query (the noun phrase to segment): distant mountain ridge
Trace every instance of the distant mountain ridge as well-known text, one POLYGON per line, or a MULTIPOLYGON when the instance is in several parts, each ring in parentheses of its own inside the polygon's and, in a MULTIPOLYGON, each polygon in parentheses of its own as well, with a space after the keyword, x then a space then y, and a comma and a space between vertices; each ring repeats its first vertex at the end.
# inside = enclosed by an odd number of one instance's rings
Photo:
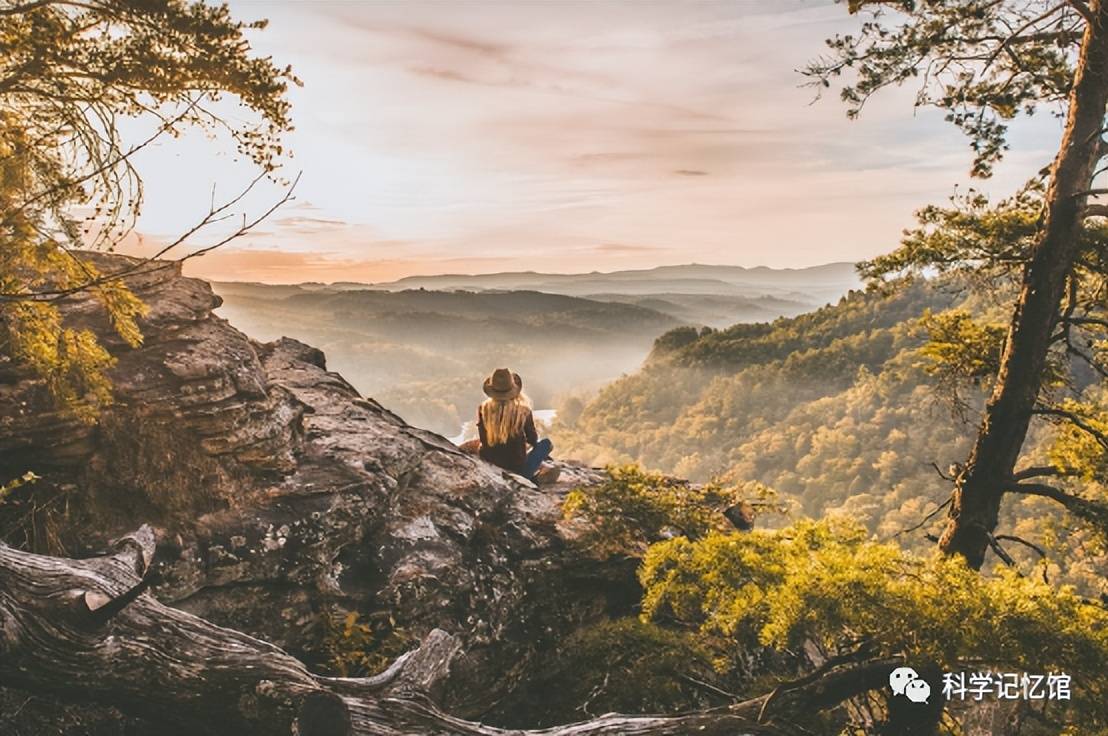
POLYGON ((804 269, 781 270, 692 264, 612 273, 571 274, 513 273, 411 277, 388 284, 325 284, 273 285, 245 283, 212 283, 224 302, 219 312, 255 338, 267 340, 288 336, 325 348, 333 363, 357 388, 387 403, 410 422, 453 437, 482 398, 479 380, 494 368, 507 364, 525 376, 528 393, 543 409, 570 391, 595 390, 624 373, 638 368, 658 337, 684 324, 694 331, 800 315, 839 298, 859 285, 852 264, 838 263, 804 269))
POLYGON ((635 303, 604 302, 572 296, 526 291, 375 290, 228 283, 212 285, 224 302, 218 312, 249 334, 267 340, 287 336, 311 342, 327 350, 331 364, 363 392, 381 400, 411 423, 454 437, 483 398, 480 381, 494 369, 506 364, 525 376, 527 391, 541 409, 551 406, 557 394, 584 386, 598 387, 640 364, 657 336, 683 323, 678 317, 635 303))
MULTIPOLYGON (((598 302, 635 305, 663 313, 683 323, 721 327, 741 322, 769 321, 782 316, 792 317, 836 301, 843 295, 862 286, 852 263, 840 262, 795 269, 753 268, 691 264, 622 271, 557 274, 530 271, 481 274, 448 274, 406 277, 392 282, 370 283, 340 282, 329 284, 311 282, 289 285, 274 285, 243 282, 218 283, 220 293, 273 299, 308 294, 334 294, 350 292, 390 292, 395 294, 463 291, 479 293, 534 292, 587 299, 598 302)), ((411 294, 401 298, 405 302, 415 299, 411 294)))
POLYGON ((784 269, 696 264, 665 266, 645 269, 566 274, 534 272, 507 272, 487 274, 448 274, 406 277, 395 281, 358 286, 333 284, 330 288, 368 288, 386 290, 424 289, 435 290, 465 289, 476 290, 530 290, 581 296, 600 293, 631 294, 677 293, 722 294, 751 297, 761 296, 794 297, 803 294, 820 302, 836 299, 848 290, 860 287, 861 282, 852 263, 836 262, 807 268, 784 269))

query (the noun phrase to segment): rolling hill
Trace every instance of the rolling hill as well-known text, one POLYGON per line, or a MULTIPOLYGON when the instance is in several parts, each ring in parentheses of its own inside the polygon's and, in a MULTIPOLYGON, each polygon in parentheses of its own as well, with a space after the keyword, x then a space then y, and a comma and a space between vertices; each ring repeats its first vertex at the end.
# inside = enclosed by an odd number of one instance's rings
POLYGON ((835 305, 794 318, 711 331, 678 328, 660 337, 643 369, 613 382, 586 402, 564 406, 555 425, 555 442, 573 457, 598 464, 633 462, 703 481, 720 475, 763 482, 797 503, 801 512, 817 517, 848 508, 878 531, 892 531, 945 492, 929 462, 944 466, 964 458, 970 433, 938 403, 916 350, 924 341, 918 318, 924 310, 942 311, 964 301, 961 290, 930 282, 919 282, 897 293, 853 292, 835 305))
POLYGON ((639 305, 601 302, 575 297, 534 292, 442 292, 414 290, 396 292, 224 283, 213 285, 224 301, 219 313, 248 334, 265 341, 287 335, 320 346, 327 354, 332 368, 341 372, 362 392, 377 398, 412 423, 454 437, 482 399, 481 380, 496 367, 509 366, 521 374, 538 409, 548 407, 565 391, 587 387, 596 388, 639 365, 656 336, 681 323, 674 317, 639 305))
POLYGON ((392 283, 367 285, 354 283, 281 285, 224 282, 213 284, 225 303, 219 312, 252 336, 265 340, 287 335, 323 347, 333 364, 361 390, 382 400, 411 422, 454 437, 481 399, 480 379, 495 367, 509 365, 522 374, 537 406, 544 409, 569 393, 596 390, 626 372, 637 369, 659 335, 680 325, 717 327, 802 314, 858 285, 851 264, 831 264, 801 270, 690 265, 603 273, 573 274, 509 273, 409 277, 392 283))

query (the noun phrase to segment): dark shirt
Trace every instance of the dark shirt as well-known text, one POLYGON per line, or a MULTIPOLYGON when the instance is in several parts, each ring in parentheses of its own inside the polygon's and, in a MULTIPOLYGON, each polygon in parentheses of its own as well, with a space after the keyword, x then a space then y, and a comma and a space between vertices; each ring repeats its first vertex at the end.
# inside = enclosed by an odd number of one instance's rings
POLYGON ((487 436, 479 408, 478 410, 477 425, 480 442, 479 456, 485 460, 514 473, 522 474, 524 470, 528 444, 535 445, 538 439, 532 413, 528 411, 522 429, 522 434, 511 437, 506 443, 495 445, 488 445, 487 436))

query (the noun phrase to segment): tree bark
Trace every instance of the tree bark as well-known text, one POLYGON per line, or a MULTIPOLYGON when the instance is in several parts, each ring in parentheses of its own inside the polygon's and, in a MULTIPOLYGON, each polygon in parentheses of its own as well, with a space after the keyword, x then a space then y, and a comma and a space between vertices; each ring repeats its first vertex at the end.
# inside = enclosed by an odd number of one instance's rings
POLYGON ((95 702, 143 719, 165 734, 257 736, 341 736, 421 734, 449 734, 477 736, 659 736, 694 733, 725 736, 790 733, 788 720, 830 708, 866 691, 884 687, 898 660, 869 661, 723 708, 678 716, 627 716, 611 714, 588 721, 537 731, 506 730, 452 717, 438 709, 432 696, 460 649, 456 637, 434 629, 417 649, 399 658, 387 670, 371 678, 335 678, 311 674, 301 662, 273 645, 163 605, 146 592, 144 583, 155 548, 155 533, 146 526, 116 542, 110 555, 88 560, 68 560, 23 552, 0 544, 0 685, 53 695, 64 701, 95 702))
POLYGON ((1066 125, 1046 195, 1043 231, 1024 270, 1021 292, 1010 325, 994 392, 988 403, 978 436, 954 492, 948 523, 939 541, 944 553, 962 555, 973 568, 980 568, 997 522, 1000 503, 1014 471, 1039 392, 1054 328, 1058 321, 1061 302, 1078 252, 1080 228, 1096 164, 1102 152, 1100 141, 1108 95, 1108 0, 1092 0, 1089 4, 1091 19, 1086 26, 1069 101, 1066 125))

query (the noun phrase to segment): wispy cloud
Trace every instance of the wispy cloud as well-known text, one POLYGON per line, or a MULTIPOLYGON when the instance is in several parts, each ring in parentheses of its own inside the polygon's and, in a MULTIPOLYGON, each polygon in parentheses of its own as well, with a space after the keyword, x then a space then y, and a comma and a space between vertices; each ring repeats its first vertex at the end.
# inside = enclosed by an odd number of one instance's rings
POLYGON ((620 243, 604 243, 592 247, 591 250, 598 253, 617 254, 641 254, 654 253, 668 249, 655 246, 620 243))
MULTIPOLYGON (((291 3, 275 0, 232 0, 232 12, 249 18, 270 17, 269 28, 251 36, 258 51, 293 66, 306 85, 291 91, 296 129, 290 136, 290 171, 304 170, 296 203, 201 266, 207 275, 241 270, 275 279, 304 274, 429 272, 450 262, 454 271, 527 267, 574 271, 693 261, 788 266, 870 257, 894 246, 916 207, 945 198, 964 177, 971 157, 964 139, 930 111, 913 111, 914 89, 893 90, 873 100, 860 121, 849 122, 834 99, 815 104, 795 70, 823 50, 823 38, 855 29, 857 21, 831 0, 751 0, 747 2, 645 3, 606 0, 548 3, 337 2, 291 3)), ((212 181, 227 191, 251 175, 200 136, 143 153, 147 195, 141 230, 170 240, 206 213, 212 181)), ((1058 124, 1044 117, 1017 130, 1011 161, 986 188, 1004 194, 1045 161, 1058 124)), ((280 193, 269 187, 246 202, 251 212, 263 211, 280 193)))

